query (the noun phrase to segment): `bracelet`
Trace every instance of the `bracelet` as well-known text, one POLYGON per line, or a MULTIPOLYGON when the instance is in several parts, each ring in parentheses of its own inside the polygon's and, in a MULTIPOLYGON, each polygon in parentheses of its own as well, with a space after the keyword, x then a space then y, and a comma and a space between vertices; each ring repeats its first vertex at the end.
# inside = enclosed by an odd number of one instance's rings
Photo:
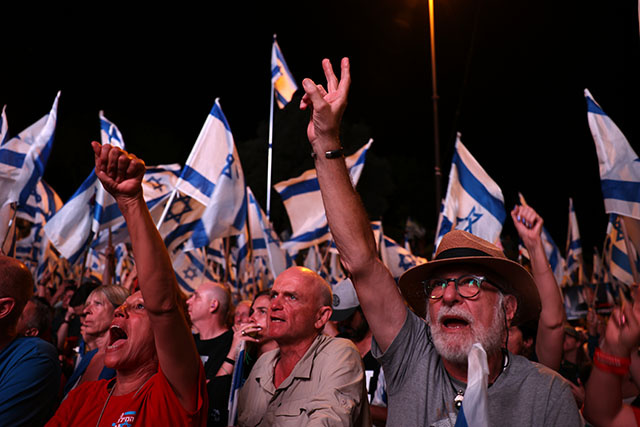
MULTIPOLYGON (((330 159, 336 159, 342 157, 344 155, 342 146, 339 149, 326 151, 325 154, 325 158, 330 159)), ((312 151, 311 153, 311 157, 315 160, 317 159, 317 155, 316 153, 312 151)))
POLYGON ((232 359, 228 357, 225 357, 224 362, 231 364, 231 365, 235 365, 235 360, 232 359))
POLYGON ((605 353, 598 347, 595 351, 593 359, 594 365, 599 369, 603 371, 612 373, 620 375, 625 375, 629 370, 631 362, 630 358, 619 357, 605 353))
POLYGON ((593 365, 601 371, 614 374, 620 376, 625 376, 629 371, 629 367, 618 366, 613 366, 605 364, 598 360, 594 358, 593 365))

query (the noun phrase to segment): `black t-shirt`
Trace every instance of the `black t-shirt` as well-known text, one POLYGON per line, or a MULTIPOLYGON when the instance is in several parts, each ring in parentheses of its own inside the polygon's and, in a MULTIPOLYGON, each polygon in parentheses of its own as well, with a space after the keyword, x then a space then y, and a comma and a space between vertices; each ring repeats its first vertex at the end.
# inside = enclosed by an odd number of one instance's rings
POLYGON ((198 335, 194 335, 197 349, 203 363, 206 377, 208 381, 207 388, 209 399, 208 427, 227 426, 228 410, 228 401, 231 384, 231 375, 227 375, 216 377, 216 375, 224 361, 230 349, 233 337, 233 331, 229 330, 224 333, 212 339, 206 340, 201 340, 198 335))

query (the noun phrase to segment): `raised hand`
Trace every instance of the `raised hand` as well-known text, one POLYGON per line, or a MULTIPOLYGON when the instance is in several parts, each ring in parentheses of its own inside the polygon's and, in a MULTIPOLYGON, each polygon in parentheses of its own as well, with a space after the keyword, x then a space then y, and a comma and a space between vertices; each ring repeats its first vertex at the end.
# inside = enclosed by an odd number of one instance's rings
POLYGON ((605 342, 603 346, 603 350, 614 355, 624 357, 628 357, 632 350, 640 345, 640 324, 634 313, 633 308, 631 304, 625 303, 623 307, 614 309, 608 322, 605 335, 605 342))
POLYGON ((540 242, 540 238, 543 224, 543 219, 534 209, 529 206, 517 205, 511 212, 511 216, 515 227, 520 237, 527 248, 529 249, 540 242))
MULTIPOLYGON (((350 66, 348 58, 343 58, 341 62, 341 75, 339 81, 335 74, 331 62, 327 59, 323 59, 322 64, 327 81, 327 89, 308 78, 304 79, 302 84, 305 91, 300 104, 301 110, 311 106, 312 112, 307 130, 307 135, 312 145, 322 138, 332 139, 337 141, 341 119, 347 104, 347 96, 351 81, 350 74, 350 66)), ((339 147, 322 146, 321 150, 330 149, 339 147)))
POLYGON ((95 156, 95 170, 97 175, 105 189, 119 202, 138 197, 142 197, 142 188, 141 183, 146 169, 143 161, 135 156, 120 149, 107 144, 102 145, 95 141, 91 143, 95 156))

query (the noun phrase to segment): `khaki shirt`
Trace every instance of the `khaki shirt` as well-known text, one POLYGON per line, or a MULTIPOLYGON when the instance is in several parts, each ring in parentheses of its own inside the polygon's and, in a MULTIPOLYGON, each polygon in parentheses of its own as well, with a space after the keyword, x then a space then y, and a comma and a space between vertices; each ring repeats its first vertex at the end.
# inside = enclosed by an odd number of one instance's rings
POLYGON ((273 380, 275 364, 279 358, 279 349, 268 352, 261 356, 253 368, 249 377, 240 391, 238 401, 238 425, 243 426, 371 426, 370 417, 362 361, 359 352, 349 340, 319 335, 282 384, 276 390, 273 380))

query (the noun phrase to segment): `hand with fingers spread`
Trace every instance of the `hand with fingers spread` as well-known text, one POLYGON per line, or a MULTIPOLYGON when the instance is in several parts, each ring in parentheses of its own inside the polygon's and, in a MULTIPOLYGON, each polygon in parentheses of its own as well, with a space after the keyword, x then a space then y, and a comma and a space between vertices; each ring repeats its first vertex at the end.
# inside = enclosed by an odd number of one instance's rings
POLYGON ((302 98, 300 105, 301 110, 311 108, 311 115, 307 130, 307 135, 314 149, 317 143, 323 140, 328 142, 317 149, 321 151, 340 148, 338 146, 330 146, 331 142, 338 142, 340 122, 347 104, 347 96, 351 81, 350 74, 350 66, 348 58, 343 58, 341 62, 341 75, 339 81, 335 74, 331 62, 327 59, 322 60, 322 64, 327 81, 327 89, 307 78, 302 82, 305 93, 302 98))
POLYGON ((135 156, 120 149, 107 144, 102 145, 95 141, 91 143, 95 156, 95 168, 96 174, 104 187, 116 200, 119 203, 128 199, 134 199, 138 197, 142 197, 142 188, 141 184, 145 171, 145 165, 143 161, 135 156))
POLYGON ((540 243, 540 239, 543 223, 543 219, 534 209, 529 206, 517 205, 511 212, 511 216, 515 227, 520 237, 527 248, 527 250, 540 243))

